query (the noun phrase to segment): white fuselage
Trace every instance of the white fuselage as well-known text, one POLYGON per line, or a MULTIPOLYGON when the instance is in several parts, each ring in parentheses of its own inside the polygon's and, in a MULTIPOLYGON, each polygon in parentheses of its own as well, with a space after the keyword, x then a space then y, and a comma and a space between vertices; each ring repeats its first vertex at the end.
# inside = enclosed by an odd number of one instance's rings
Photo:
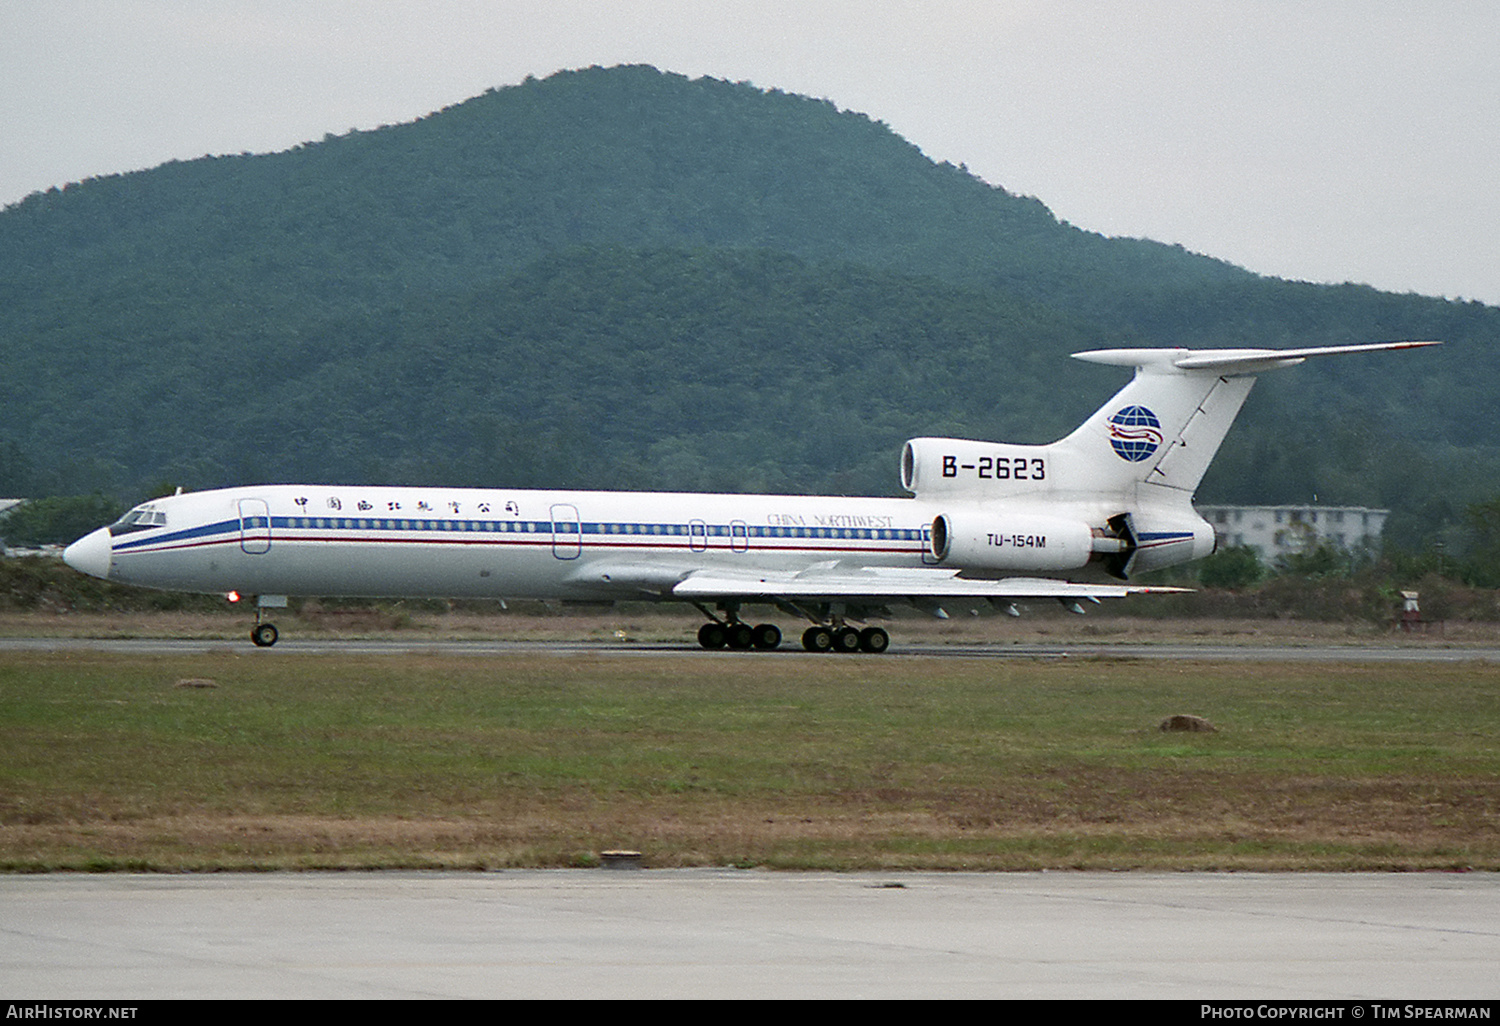
POLYGON ((751 568, 795 572, 817 564, 850 561, 862 566, 919 567, 932 564, 927 541, 933 514, 927 504, 911 499, 659 493, 276 485, 211 491, 158 500, 150 505, 164 514, 165 524, 113 537, 108 578, 147 587, 241 594, 617 599, 633 592, 651 598, 694 570, 751 568))

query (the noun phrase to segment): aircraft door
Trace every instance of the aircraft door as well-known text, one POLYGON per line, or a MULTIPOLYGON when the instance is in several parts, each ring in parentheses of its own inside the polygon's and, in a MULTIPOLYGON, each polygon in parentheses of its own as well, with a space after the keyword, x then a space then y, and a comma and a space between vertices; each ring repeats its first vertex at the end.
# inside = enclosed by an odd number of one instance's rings
POLYGON ((749 548, 749 534, 747 524, 741 520, 733 520, 730 526, 730 546, 732 551, 739 552, 746 552, 749 548))
POLYGON ((689 522, 689 547, 691 551, 698 552, 706 551, 708 547, 708 528, 705 521, 694 519, 689 522))
POLYGON ((240 544, 243 551, 248 554, 263 554, 269 551, 271 543, 271 521, 267 501, 259 499, 241 499, 238 503, 240 530, 240 544))
POLYGON ((921 562, 925 565, 935 565, 940 562, 934 555, 932 549, 932 525, 928 523, 923 525, 921 532, 922 549, 921 562))
POLYGON ((581 554, 581 526, 579 512, 575 506, 568 504, 556 504, 551 507, 552 527, 552 550, 555 557, 564 560, 577 559, 581 554))

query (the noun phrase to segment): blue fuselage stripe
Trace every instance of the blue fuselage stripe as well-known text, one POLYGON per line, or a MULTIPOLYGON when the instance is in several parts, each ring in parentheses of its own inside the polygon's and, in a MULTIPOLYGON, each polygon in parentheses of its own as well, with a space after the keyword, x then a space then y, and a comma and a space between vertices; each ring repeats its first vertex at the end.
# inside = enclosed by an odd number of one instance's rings
POLYGON ((921 529, 752 526, 743 524, 583 523, 576 521, 488 521, 378 517, 272 517, 244 517, 174 531, 142 532, 139 536, 116 540, 113 549, 118 555, 250 540, 285 542, 479 542, 532 544, 549 543, 558 536, 590 536, 602 547, 678 547, 683 539, 701 546, 709 538, 773 543, 774 548, 796 548, 792 541, 842 541, 907 543, 892 549, 881 548, 873 551, 918 551, 925 537, 921 529))

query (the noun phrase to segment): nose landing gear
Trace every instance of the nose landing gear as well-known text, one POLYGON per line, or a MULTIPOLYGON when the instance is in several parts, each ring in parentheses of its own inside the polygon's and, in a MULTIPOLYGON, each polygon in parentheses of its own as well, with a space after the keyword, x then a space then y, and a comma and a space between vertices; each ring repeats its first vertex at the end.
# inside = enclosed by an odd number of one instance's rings
POLYGON ((267 648, 276 644, 279 634, 275 625, 264 620, 267 608, 286 608, 289 603, 285 595, 259 595, 256 600, 256 622, 251 632, 251 641, 258 647, 267 648))

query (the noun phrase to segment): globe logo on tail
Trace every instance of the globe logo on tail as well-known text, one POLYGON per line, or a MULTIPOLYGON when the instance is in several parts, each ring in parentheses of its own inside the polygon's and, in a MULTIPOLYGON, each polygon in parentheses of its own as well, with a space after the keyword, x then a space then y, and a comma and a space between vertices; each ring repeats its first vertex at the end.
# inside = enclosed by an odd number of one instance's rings
POLYGON ((1143 406, 1133 405, 1122 408, 1107 420, 1111 446, 1119 457, 1130 462, 1142 462, 1158 450, 1163 440, 1160 422, 1154 413, 1143 406))

